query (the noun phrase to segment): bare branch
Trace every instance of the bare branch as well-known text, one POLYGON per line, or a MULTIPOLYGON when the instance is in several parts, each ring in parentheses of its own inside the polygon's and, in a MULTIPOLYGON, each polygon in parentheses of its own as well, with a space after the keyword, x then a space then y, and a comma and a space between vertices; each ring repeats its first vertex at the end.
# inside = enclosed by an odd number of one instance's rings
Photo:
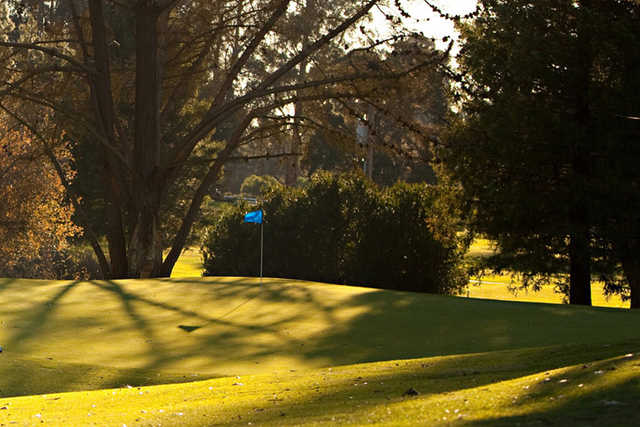
POLYGON ((9 42, 0 41, 0 47, 7 47, 15 49, 36 50, 44 53, 50 56, 65 60, 65 61, 83 71, 89 74, 95 74, 97 71, 77 61, 73 58, 67 55, 63 54, 56 49, 39 46, 36 44, 32 44, 9 42))
POLYGON ((19 89, 24 94, 14 94, 15 98, 26 100, 60 113, 70 119, 80 124, 93 135, 100 144, 101 144, 119 160, 128 172, 131 172, 129 165, 123 154, 94 127, 85 120, 79 120, 80 114, 70 111, 58 104, 43 99, 36 94, 32 94, 24 89, 19 89))
POLYGON ((224 82, 221 86, 214 100, 211 104, 212 108, 222 103, 241 70, 246 64, 266 35, 274 26, 278 20, 286 11, 290 0, 282 0, 267 22, 262 27, 254 37, 241 56, 233 66, 224 82))
POLYGON ((244 96, 235 100, 231 103, 222 104, 216 108, 217 103, 212 104, 212 108, 196 128, 193 129, 176 148, 170 157, 183 160, 187 158, 200 139, 209 133, 221 116, 226 116, 230 106, 234 107, 233 112, 238 111, 236 105, 241 105, 248 100, 258 98, 262 93, 285 75, 292 69, 311 55, 326 45, 334 38, 343 32, 365 15, 380 0, 370 0, 368 3, 346 20, 310 45, 304 48, 296 55, 267 77, 260 85, 244 96))

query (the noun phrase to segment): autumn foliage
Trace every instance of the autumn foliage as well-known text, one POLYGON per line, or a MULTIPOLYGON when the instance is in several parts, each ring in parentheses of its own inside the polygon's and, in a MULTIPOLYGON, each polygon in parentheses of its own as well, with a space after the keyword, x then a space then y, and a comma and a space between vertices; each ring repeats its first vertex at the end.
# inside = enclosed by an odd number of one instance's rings
MULTIPOLYGON (((53 275, 54 261, 61 250, 65 249, 69 238, 78 234, 81 230, 70 220, 74 210, 65 198, 65 191, 55 170, 47 161, 41 149, 34 139, 25 133, 9 129, 5 125, 0 125, 0 212, 0 276, 26 275, 33 277, 49 277, 53 275)), ((70 155, 63 147, 56 149, 59 158, 66 158, 69 165, 70 155)), ((66 171, 70 178, 71 172, 66 171)))

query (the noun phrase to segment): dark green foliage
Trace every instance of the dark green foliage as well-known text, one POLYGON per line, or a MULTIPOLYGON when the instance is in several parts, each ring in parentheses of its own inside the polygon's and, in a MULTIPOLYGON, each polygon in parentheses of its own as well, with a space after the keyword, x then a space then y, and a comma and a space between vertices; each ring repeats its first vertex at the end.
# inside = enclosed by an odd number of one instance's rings
POLYGON ((637 116, 640 109, 640 88, 637 76, 640 71, 640 7, 637 2, 593 0, 585 1, 555 0, 526 1, 482 0, 476 21, 461 26, 463 45, 459 57, 465 89, 461 112, 441 154, 452 176, 462 184, 469 207, 471 228, 497 241, 501 252, 489 260, 494 270, 513 269, 527 277, 570 278, 570 302, 588 303, 589 276, 598 274, 612 285, 615 281, 616 247, 624 246, 639 227, 636 198, 638 181, 637 156, 638 126, 627 116, 637 116), (580 288, 581 295, 571 295, 580 288))
MULTIPOLYGON (((466 286, 466 277, 461 266, 462 242, 457 236, 455 204, 450 189, 422 184, 399 183, 387 189, 381 189, 359 174, 334 175, 324 172, 316 173, 302 188, 277 187, 270 192, 260 206, 265 212, 264 237, 264 275, 402 290, 438 293, 456 293, 466 286)), ((221 216, 210 229, 203 248, 206 275, 258 275, 260 225, 243 223, 243 214, 257 207, 238 205, 221 216)))

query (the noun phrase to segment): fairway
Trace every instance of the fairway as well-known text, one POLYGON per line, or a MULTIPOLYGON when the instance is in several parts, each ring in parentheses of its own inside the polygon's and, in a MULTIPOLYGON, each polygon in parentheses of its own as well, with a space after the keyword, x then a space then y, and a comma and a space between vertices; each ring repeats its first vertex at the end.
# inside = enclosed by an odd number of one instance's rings
MULTIPOLYGON (((491 299, 509 301, 532 302, 563 304, 565 297, 556 291, 553 285, 546 285, 537 291, 525 289, 520 289, 521 283, 506 271, 503 275, 489 274, 479 277, 472 277, 469 286, 467 296, 474 298, 491 299)), ((591 285, 591 291, 592 305, 598 307, 629 308, 629 301, 623 301, 619 295, 605 296, 602 282, 593 281, 591 285)), ((489 239, 476 238, 466 254, 467 261, 474 262, 495 253, 495 246, 489 239)), ((187 257, 184 262, 189 262, 187 257)))

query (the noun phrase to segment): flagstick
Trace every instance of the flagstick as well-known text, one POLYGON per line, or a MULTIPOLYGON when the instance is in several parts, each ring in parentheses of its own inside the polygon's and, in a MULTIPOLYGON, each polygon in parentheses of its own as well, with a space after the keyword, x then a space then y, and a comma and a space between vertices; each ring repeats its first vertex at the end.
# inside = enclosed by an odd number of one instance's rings
POLYGON ((261 231, 261 245, 260 264, 260 284, 262 284, 263 270, 263 220, 260 225, 261 231))

